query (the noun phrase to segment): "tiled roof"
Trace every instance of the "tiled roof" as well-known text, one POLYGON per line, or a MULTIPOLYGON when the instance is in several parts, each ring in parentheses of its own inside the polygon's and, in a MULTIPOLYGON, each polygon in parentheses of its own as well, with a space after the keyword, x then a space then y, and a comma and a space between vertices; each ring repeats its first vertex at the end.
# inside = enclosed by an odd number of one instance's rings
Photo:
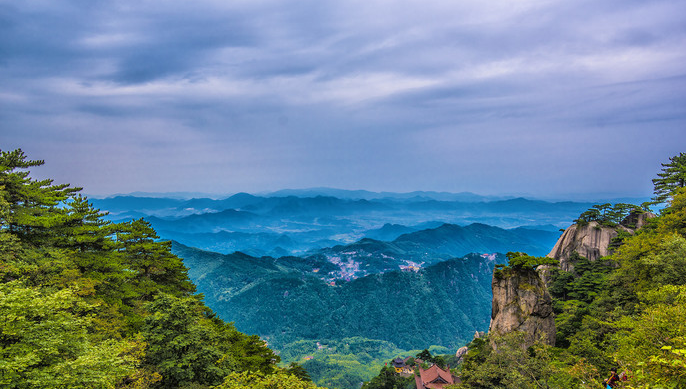
POLYGON ((446 385, 454 383, 453 377, 449 370, 444 370, 435 365, 425 370, 420 367, 419 372, 420 372, 419 376, 416 376, 416 381, 417 389, 439 389, 446 385))

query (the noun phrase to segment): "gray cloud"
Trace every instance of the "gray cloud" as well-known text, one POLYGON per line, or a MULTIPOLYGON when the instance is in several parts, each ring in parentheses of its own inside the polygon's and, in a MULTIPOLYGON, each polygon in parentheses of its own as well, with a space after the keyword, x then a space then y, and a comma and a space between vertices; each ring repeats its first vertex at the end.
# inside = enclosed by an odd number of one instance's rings
POLYGON ((468 190, 485 193, 526 192, 552 195, 568 192, 614 192, 633 195, 650 193, 650 180, 668 157, 682 151, 686 140, 686 7, 679 0, 582 2, 545 1, 441 2, 346 1, 342 2, 208 1, 195 2, 71 1, 56 3, 29 1, 0 5, 0 148, 19 147, 48 163, 39 174, 85 186, 87 192, 99 194, 130 191, 201 190, 224 193, 322 185, 379 190, 468 190))

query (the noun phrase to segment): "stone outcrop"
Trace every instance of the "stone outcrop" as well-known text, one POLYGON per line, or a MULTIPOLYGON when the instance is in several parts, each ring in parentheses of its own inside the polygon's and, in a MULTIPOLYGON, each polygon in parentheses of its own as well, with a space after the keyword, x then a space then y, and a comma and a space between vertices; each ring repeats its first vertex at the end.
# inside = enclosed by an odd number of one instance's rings
MULTIPOLYGON (((556 259, 560 262, 560 269, 567 271, 571 271, 573 267, 569 260, 573 252, 577 252, 580 255, 592 261, 594 261, 601 257, 609 255, 609 251, 610 243, 618 234, 617 228, 602 226, 598 223, 594 221, 584 225, 574 224, 568 227, 547 256, 556 259)), ((619 226, 619 228, 629 231, 626 227, 619 226)))
POLYGON ((501 335, 515 331, 519 331, 525 333, 525 343, 522 347, 527 347, 538 341, 548 345, 554 345, 556 333, 552 305, 552 299, 538 273, 531 269, 522 269, 516 270, 510 268, 494 272, 492 283, 493 295, 491 321, 489 331, 489 337, 501 335))
POLYGON ((468 351, 468 347, 466 346, 464 346, 457 350, 456 354, 455 355, 456 359, 458 359, 458 362, 461 362, 468 351))
MULTIPOLYGON (((528 347, 537 341, 554 346, 556 332, 551 298, 547 288, 551 280, 551 268, 547 266, 540 266, 537 270, 507 268, 495 271, 492 281, 493 295, 491 321, 489 331, 492 347, 496 348, 497 344, 492 341, 495 337, 516 331, 524 333, 524 343, 521 347, 528 347)), ((547 257, 558 259, 562 270, 573 271, 573 265, 570 260, 574 252, 592 261, 611 254, 612 242, 622 231, 632 234, 645 225, 648 218, 656 217, 653 213, 637 211, 633 212, 616 227, 608 227, 593 221, 583 225, 575 224, 567 228, 547 257)))
POLYGON ((613 227, 604 226, 594 221, 584 224, 586 225, 574 224, 567 228, 563 234, 559 239, 547 257, 554 258, 558 260, 560 264, 560 269, 566 271, 573 271, 573 265, 570 261, 571 254, 576 252, 580 255, 592 261, 611 254, 611 243, 614 238, 618 236, 619 231, 625 231, 632 234, 639 228, 645 225, 647 219, 656 216, 648 212, 635 212, 626 217, 619 226, 613 227))

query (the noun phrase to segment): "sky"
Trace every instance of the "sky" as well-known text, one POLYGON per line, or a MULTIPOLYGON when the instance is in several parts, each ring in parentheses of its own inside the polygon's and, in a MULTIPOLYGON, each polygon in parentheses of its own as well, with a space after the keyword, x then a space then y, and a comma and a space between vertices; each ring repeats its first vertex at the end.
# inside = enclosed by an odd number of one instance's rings
POLYGON ((568 198, 596 195, 651 196, 653 179, 670 157, 686 151, 686 0, 542 0, 358 1, 286 0, 102 1, 0 0, 0 150, 22 149, 30 159, 45 159, 45 166, 33 168, 31 176, 82 187, 91 196, 136 192, 254 193, 289 188, 327 187, 402 192, 419 190, 568 198))

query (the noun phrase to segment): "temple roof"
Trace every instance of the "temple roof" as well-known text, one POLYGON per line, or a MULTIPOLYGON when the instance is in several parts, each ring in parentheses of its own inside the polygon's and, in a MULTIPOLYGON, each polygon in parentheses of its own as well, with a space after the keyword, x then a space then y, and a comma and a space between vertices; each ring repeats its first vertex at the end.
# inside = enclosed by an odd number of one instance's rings
POLYGON ((420 367, 419 372, 420 372, 419 376, 416 376, 417 389, 439 389, 448 384, 454 384, 454 380, 452 375, 449 370, 444 370, 435 365, 425 370, 420 367))

